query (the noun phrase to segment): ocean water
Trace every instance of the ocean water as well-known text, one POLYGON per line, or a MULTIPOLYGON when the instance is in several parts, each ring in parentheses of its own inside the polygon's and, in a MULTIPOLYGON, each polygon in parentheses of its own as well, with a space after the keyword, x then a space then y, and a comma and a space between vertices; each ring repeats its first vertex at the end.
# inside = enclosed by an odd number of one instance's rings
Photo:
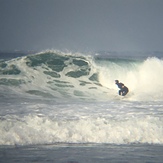
POLYGON ((68 163, 94 163, 117 162, 121 163, 138 162, 154 163, 155 162, 162 162, 163 158, 163 65, 162 54, 153 53, 142 55, 112 53, 80 54, 82 53, 63 52, 54 50, 32 54, 15 56, 11 54, 9 58, 1 55, 0 64, 0 158, 1 162, 37 162, 41 163, 45 162, 68 163), (129 93, 124 97, 118 96, 118 89, 114 82, 115 78, 124 83, 129 89, 129 93))

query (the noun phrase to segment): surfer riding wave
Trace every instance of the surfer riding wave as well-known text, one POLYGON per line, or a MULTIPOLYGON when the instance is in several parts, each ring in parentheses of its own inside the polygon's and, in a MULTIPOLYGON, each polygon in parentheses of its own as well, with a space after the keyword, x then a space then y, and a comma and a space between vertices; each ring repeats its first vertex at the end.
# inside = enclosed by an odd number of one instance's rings
POLYGON ((120 90, 119 91, 119 95, 124 96, 129 92, 129 89, 122 83, 121 83, 117 80, 115 80, 115 84, 117 85, 120 90))

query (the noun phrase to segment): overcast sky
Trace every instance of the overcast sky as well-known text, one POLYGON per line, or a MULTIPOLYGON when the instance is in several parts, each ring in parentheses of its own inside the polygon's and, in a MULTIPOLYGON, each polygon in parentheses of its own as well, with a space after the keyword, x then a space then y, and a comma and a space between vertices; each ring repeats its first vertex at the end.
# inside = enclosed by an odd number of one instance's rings
POLYGON ((42 50, 51 49, 79 51, 96 51, 100 50, 113 51, 163 51, 163 0, 0 0, 0 50, 42 50))

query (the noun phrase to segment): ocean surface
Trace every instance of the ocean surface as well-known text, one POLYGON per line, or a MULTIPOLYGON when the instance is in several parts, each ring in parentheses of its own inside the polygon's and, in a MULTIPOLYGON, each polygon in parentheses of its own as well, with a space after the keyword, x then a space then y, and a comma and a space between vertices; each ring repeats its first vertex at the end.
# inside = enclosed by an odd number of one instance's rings
POLYGON ((102 52, 89 54, 69 52, 65 52, 54 50, 49 50, 41 52, 29 54, 9 53, 0 53, 0 159, 2 163, 18 162, 25 163, 33 162, 42 163, 46 162, 55 163, 107 163, 111 162, 120 163, 140 162, 149 163, 159 163, 163 162, 163 58, 163 53, 154 52, 146 53, 134 53, 102 52), (129 89, 129 93, 124 97, 118 96, 118 89, 113 80, 118 80, 126 85, 129 89))

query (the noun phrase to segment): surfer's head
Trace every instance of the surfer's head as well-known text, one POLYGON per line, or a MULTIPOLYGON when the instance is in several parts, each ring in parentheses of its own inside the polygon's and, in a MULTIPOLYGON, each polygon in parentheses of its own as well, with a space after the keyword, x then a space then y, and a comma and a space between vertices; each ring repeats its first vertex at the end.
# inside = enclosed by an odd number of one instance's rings
POLYGON ((119 81, 117 80, 115 80, 115 83, 119 83, 119 81))

